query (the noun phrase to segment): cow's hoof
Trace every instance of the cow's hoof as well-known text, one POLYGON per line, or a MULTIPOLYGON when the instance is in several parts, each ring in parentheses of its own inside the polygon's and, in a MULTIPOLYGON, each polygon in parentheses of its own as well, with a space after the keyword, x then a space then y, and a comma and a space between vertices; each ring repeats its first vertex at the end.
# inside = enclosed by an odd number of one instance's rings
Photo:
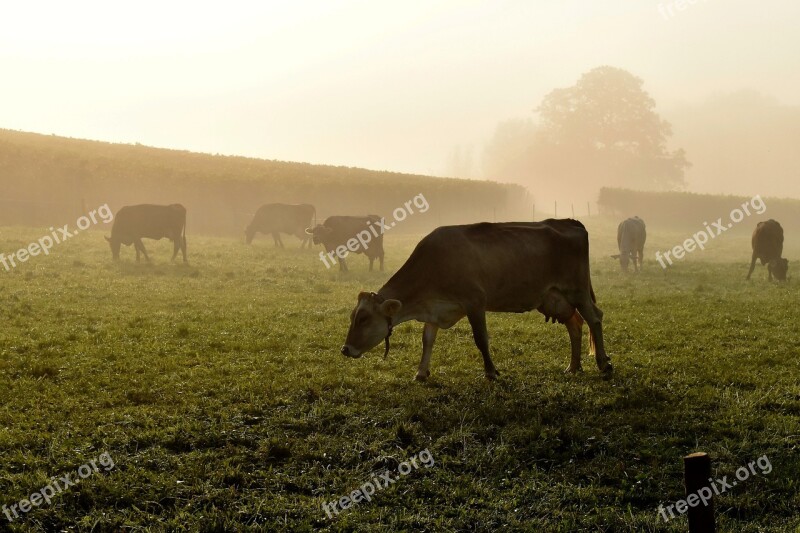
POLYGON ((499 376, 499 372, 495 369, 491 369, 493 370, 487 371, 485 372, 485 376, 487 380, 492 381, 496 381, 499 376))
POLYGON ((414 379, 418 382, 426 382, 428 378, 430 375, 430 370, 425 373, 417 372, 414 379))
POLYGON ((565 373, 572 374, 583 373, 583 369, 581 365, 573 366, 574 365, 569 365, 565 371, 565 373))
POLYGON ((613 376, 613 365, 609 362, 608 362, 605 367, 605 368, 601 370, 601 375, 604 380, 608 380, 612 378, 613 376))

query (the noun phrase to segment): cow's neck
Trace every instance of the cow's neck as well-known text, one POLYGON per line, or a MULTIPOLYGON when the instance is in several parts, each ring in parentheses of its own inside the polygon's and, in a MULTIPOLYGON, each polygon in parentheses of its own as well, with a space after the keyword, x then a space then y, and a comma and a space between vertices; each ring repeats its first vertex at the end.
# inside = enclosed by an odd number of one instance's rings
POLYGON ((423 292, 423 288, 419 282, 407 282, 394 279, 398 276, 395 276, 386 283, 377 293, 385 299, 395 299, 400 301, 402 305, 401 309, 397 315, 392 320, 393 325, 399 324, 411 320, 420 320, 424 321, 422 316, 423 310, 419 304, 418 297, 423 292))

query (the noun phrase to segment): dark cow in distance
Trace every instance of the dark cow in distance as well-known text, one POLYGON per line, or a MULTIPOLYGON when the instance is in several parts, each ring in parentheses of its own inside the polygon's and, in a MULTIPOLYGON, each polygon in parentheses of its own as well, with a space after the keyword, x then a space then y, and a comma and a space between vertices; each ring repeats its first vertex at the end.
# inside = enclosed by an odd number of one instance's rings
POLYGON ((166 237, 174 243, 173 261, 177 255, 182 250, 183 262, 187 262, 185 230, 186 224, 186 210, 182 204, 159 205, 144 204, 121 207, 115 217, 111 232, 111 237, 105 237, 110 244, 113 260, 119 260, 120 248, 122 244, 128 246, 133 244, 136 251, 136 261, 140 261, 140 251, 144 256, 146 261, 150 261, 141 239, 146 238, 158 240, 166 237))
POLYGON ((620 254, 611 257, 619 259, 622 270, 627 273, 629 261, 633 260, 634 271, 638 271, 642 266, 644 245, 646 240, 646 230, 644 221, 637 216, 622 221, 618 226, 617 237, 618 247, 620 254), (637 265, 637 257, 638 259, 638 268, 637 265))
POLYGON ((783 229, 777 221, 770 219, 770 220, 759 222, 752 236, 752 257, 749 271, 746 279, 749 280, 755 268, 757 260, 760 260, 762 265, 767 264, 769 279, 771 282, 774 275, 777 280, 783 281, 787 280, 788 260, 782 257, 784 238, 784 234, 783 229))
POLYGON ((289 204, 273 203, 263 205, 259 208, 245 231, 247 245, 251 243, 255 235, 259 232, 272 235, 275 246, 284 247, 280 234, 284 233, 298 237, 301 241, 301 250, 308 242, 308 248, 311 249, 311 239, 304 230, 312 224, 316 215, 315 206, 308 204, 289 204))
MULTIPOLYGON (((321 224, 306 230, 307 234, 311 235, 314 244, 322 244, 332 262, 335 263, 334 255, 338 256, 340 271, 348 271, 344 256, 349 252, 364 254, 369 258, 369 270, 372 271, 374 260, 379 259, 381 272, 384 268, 383 227, 382 218, 376 215, 366 216, 330 216, 321 224)), ((321 253, 321 257, 327 266, 327 261, 321 253)))
POLYGON ((587 321, 590 332, 589 353, 595 357, 598 368, 605 377, 611 377, 612 366, 604 348, 602 325, 603 313, 596 305, 590 277, 588 233, 582 223, 571 219, 549 219, 541 222, 482 223, 439 227, 420 241, 405 264, 375 293, 361 292, 350 316, 350 325, 342 352, 345 356, 357 358, 385 340, 387 355, 392 328, 411 319, 424 323, 422 342, 422 357, 416 376, 421 381, 428 379, 431 354, 438 330, 450 328, 466 315, 471 326, 475 343, 483 357, 485 376, 491 380, 499 375, 490 357, 486 312, 505 312, 520 313, 537 309, 546 319, 565 324, 571 343, 571 358, 567 372, 581 371, 582 324, 587 321))

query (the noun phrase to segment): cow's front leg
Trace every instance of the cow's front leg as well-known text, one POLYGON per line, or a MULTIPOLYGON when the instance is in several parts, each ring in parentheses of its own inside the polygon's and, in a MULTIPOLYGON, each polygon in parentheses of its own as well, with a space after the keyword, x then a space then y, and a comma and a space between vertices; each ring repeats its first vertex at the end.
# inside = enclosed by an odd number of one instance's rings
POLYGON ((582 372, 581 357, 582 329, 583 321, 579 314, 576 310, 572 316, 564 323, 567 329, 569 334, 571 346, 571 360, 566 372, 573 373, 582 372))
POLYGON ((491 359, 489 349, 489 338, 486 324, 485 309, 469 311, 467 316, 473 331, 473 336, 475 343, 483 357, 485 373, 486 378, 490 380, 495 380, 499 375, 491 359))
POLYGON ((348 272, 348 268, 345 261, 344 257, 339 257, 339 262, 340 272, 348 272))
POLYGON ((415 380, 425 382, 430 375, 430 361, 433 347, 439 327, 437 325, 430 323, 425 323, 423 331, 423 336, 422 340, 423 348, 423 352, 421 361, 419 365, 415 380))
POLYGON ((376 257, 369 257, 369 271, 372 272, 373 270, 373 266, 375 258, 376 257))
POLYGON ((141 239, 137 239, 133 242, 137 248, 137 262, 139 258, 139 250, 141 250, 141 252, 144 256, 146 262, 150 263, 150 260, 145 248, 141 239))

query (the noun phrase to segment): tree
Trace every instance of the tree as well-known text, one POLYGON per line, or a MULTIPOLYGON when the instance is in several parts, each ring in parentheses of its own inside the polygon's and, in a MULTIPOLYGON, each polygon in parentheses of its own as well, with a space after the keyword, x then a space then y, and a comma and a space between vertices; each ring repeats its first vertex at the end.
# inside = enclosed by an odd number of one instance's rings
POLYGON ((551 189, 556 185, 595 191, 602 185, 621 186, 643 189, 674 189, 684 185, 684 172, 690 166, 682 149, 668 152, 666 144, 672 133, 670 125, 655 112, 655 102, 642 88, 642 80, 619 68, 602 66, 585 73, 573 87, 552 90, 536 110, 540 120, 534 125, 518 121, 501 124, 486 151, 486 170, 502 173, 498 177, 520 181, 520 174, 524 174, 523 181, 538 188, 551 189))

